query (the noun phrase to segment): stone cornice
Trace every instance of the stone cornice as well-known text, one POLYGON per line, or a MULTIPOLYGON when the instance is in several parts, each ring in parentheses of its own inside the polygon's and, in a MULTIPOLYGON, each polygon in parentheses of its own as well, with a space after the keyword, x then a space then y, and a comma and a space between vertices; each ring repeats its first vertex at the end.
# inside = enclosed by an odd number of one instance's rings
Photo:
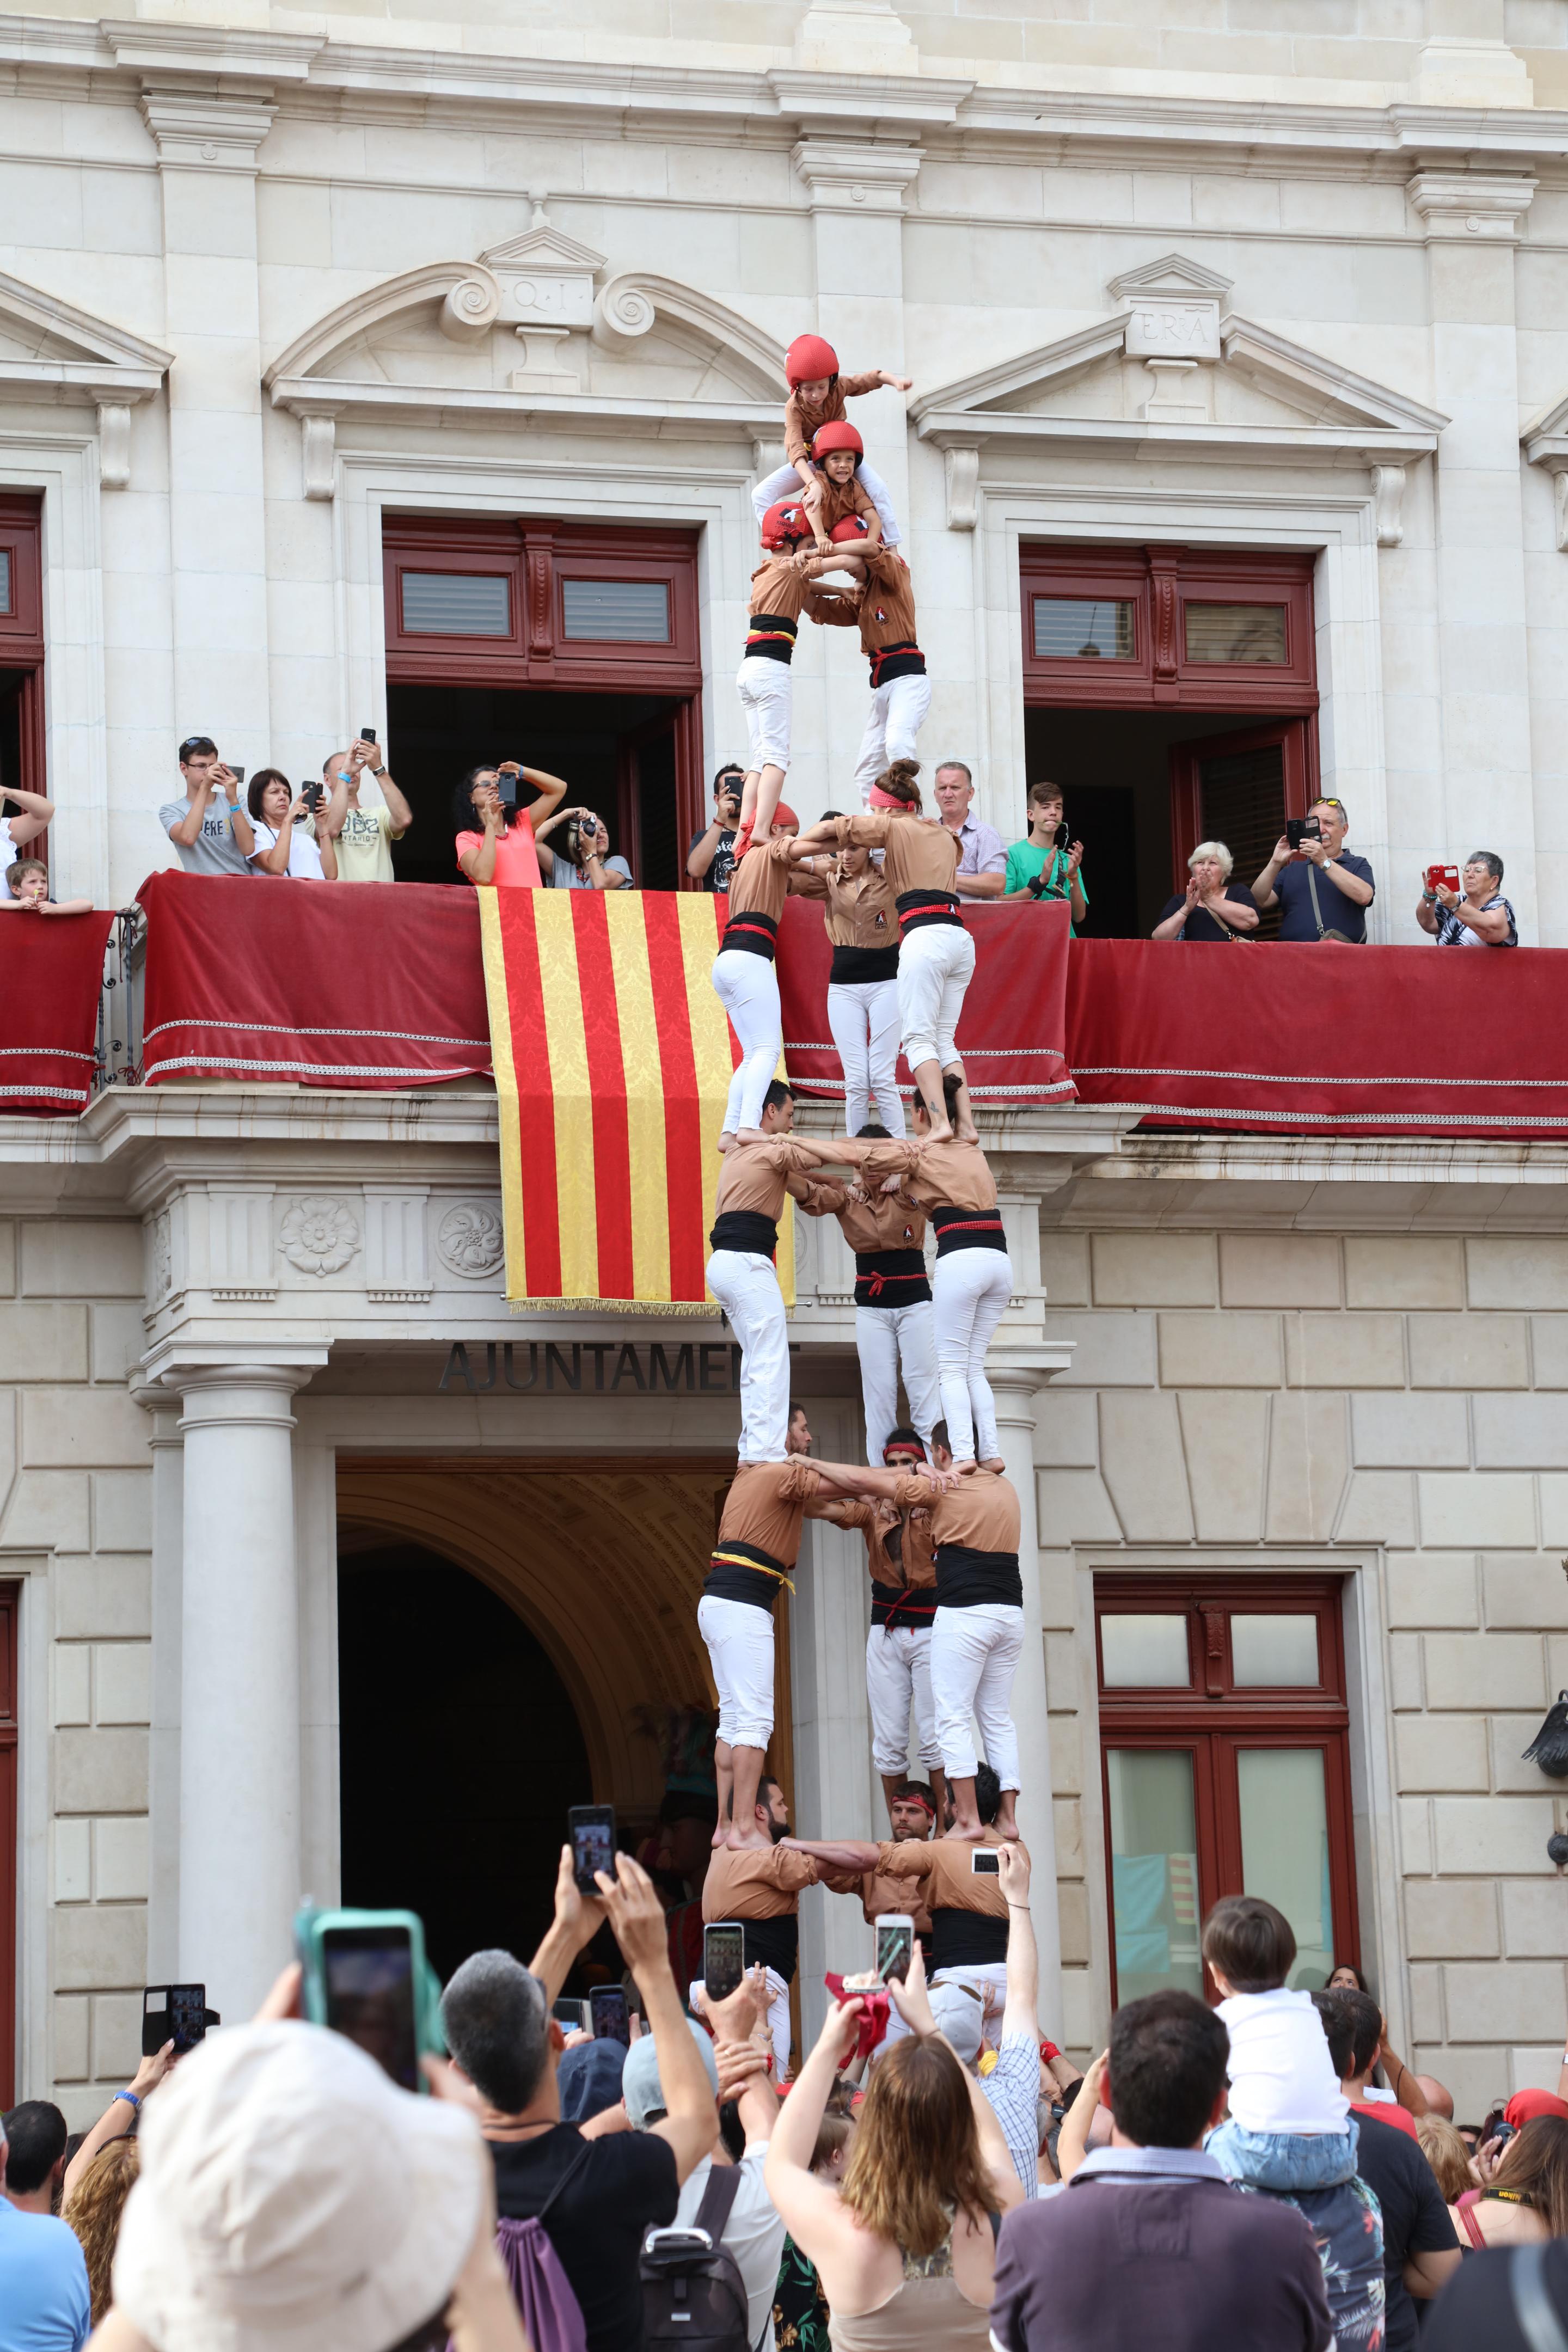
POLYGON ((162 169, 257 173, 257 150, 267 136, 277 110, 269 90, 218 94, 160 86, 143 89, 139 107, 156 147, 162 169))
POLYGON ((1423 168, 1409 182, 1409 200, 1426 223, 1426 241, 1517 242, 1520 222, 1529 208, 1538 183, 1529 173, 1423 168))

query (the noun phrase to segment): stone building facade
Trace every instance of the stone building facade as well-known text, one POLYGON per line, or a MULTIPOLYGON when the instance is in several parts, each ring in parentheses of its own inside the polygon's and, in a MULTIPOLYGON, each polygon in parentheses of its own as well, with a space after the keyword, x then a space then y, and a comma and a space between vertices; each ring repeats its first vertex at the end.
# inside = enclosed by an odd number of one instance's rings
MULTIPOLYGON (((0 526, 35 534, 37 610, 0 594, 0 754, 52 793, 57 885, 117 905, 171 852, 156 821, 181 736, 208 730, 232 759, 305 775, 368 719, 404 774, 420 673, 386 598, 387 524, 685 533, 693 630, 681 801, 741 739, 732 686, 755 541, 750 486, 777 458, 784 346, 805 328, 916 383, 855 411, 903 520, 935 689, 923 747, 971 762, 981 814, 1016 838, 1028 774, 1078 758, 1089 800, 1097 689, 1040 651, 1029 565, 1078 565, 1099 676, 1106 560, 1137 563, 1158 640, 1131 841, 1157 887, 1166 756, 1183 739, 1278 718, 1284 781, 1340 794, 1380 878, 1375 936, 1412 941, 1418 868, 1483 843, 1501 853, 1526 941, 1565 945, 1562 650, 1568 624, 1568 17, 1544 0, 1001 0, 993 8, 721 0, 667 13, 621 4, 321 13, 216 1, 104 19, 67 5, 0 19, 0 526), (1230 703, 1157 636, 1180 565, 1296 567, 1309 633, 1274 703, 1236 664, 1230 703)), ((508 1476, 584 1451, 639 1478, 661 1452, 704 1471, 734 1440, 726 1391, 595 1398, 438 1385, 451 1348, 675 1346, 689 1329, 505 1316, 498 1295, 494 1110, 481 1094, 334 1099, 241 1086, 110 1090, 72 1127, 4 1119, 0 1586, 16 1585, 17 2080, 85 2118, 133 2063, 141 1982, 203 1974, 237 2014, 286 1949, 289 1908, 341 1883, 335 1567, 340 1540, 386 1537, 392 1507, 529 1621, 572 1695, 598 1785, 645 1804, 653 1764, 616 1730, 636 1661, 595 1683, 545 1571, 573 1534, 556 1499, 536 1567, 507 1559, 508 1476)), ((1096 1591, 1216 1591, 1238 1576, 1332 1583, 1349 1798, 1334 1885, 1400 2045, 1454 2084, 1463 2110, 1555 2071, 1565 2026, 1565 1891, 1545 1847, 1563 1804, 1521 1751, 1568 1670, 1568 1238, 1557 1146, 1132 1139, 1110 1117, 1020 1113, 994 1129, 1021 1291, 999 1349, 1006 1451, 1038 1519, 1037 1628, 1021 1681, 1026 1753, 1051 1780, 1058 1903, 1040 1909, 1062 2039, 1085 2051, 1104 2032, 1113 1972, 1106 1727, 1122 1718, 1094 1640, 1096 1591)), ((796 1811, 845 1831, 874 1821, 858 1656, 866 1607, 851 1550, 817 1542, 790 1629, 796 1811)), ((791 797, 805 817, 843 796, 866 697, 855 647, 826 632, 801 647, 791 797)), ((806 1233, 795 1335, 825 1447, 858 1443, 846 1269, 806 1233)), ((564 691, 569 652, 531 608, 498 692, 564 691)), ((851 1955, 854 1922, 809 1907, 804 1978, 851 1955)), ((673 1549, 703 1506, 668 1492, 673 1549)), ((658 1655, 685 1669, 674 1603, 658 1655)))

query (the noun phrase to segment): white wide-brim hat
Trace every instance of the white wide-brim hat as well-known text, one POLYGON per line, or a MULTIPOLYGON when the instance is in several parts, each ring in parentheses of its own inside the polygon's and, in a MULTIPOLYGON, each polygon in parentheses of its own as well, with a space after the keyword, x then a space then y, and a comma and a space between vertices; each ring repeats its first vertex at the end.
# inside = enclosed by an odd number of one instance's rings
POLYGON ((489 2158, 474 2117, 458 2106, 400 2091, 358 2046, 327 2029, 290 2021, 233 2027, 206 2039, 148 2104, 140 2133, 142 2172, 126 2203, 113 2267, 113 2303, 159 2352, 384 2352, 443 2309, 481 2222, 489 2158))

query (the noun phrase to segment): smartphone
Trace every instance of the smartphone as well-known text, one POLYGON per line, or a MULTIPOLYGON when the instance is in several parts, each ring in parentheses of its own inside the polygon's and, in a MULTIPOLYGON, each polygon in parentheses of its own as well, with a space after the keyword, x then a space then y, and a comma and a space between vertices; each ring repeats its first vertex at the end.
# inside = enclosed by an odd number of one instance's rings
POLYGON ((999 1876, 999 1849, 978 1846, 972 1849, 972 1874, 999 1876))
POLYGON ((439 1987, 426 1966, 422 1921, 413 1911, 306 1910, 296 1920, 296 1938, 303 1970, 302 2005, 306 2018, 340 2032, 366 2051, 401 2088, 415 2092, 426 2089, 417 2062, 420 2051, 442 2049, 438 2020, 439 1987))
POLYGON ((593 2027, 588 2003, 577 1998, 561 1997, 553 2002, 552 2015, 567 2033, 580 2031, 592 2032, 593 2027))
POLYGON ((717 1922, 708 1924, 704 1928, 703 1975, 707 1994, 710 2001, 722 2000, 739 1990, 744 1974, 743 1929, 739 1922, 717 1922))
POLYGON ((593 1987, 589 1999, 592 2033, 595 2039, 615 2041, 628 2048, 630 2041, 629 2014, 626 1993, 621 1985, 593 1987))
POLYGON ((1460 886, 1458 870, 1455 866, 1439 864, 1427 866, 1426 870, 1426 881, 1427 892, 1435 894, 1439 886, 1458 893, 1460 886))
POLYGON ((206 2009, 205 1984, 190 1983, 144 1987, 141 2052, 144 2057, 156 2054, 172 2038, 176 2057, 186 2054, 204 2039, 208 2027, 221 2023, 218 2014, 206 2009))
POLYGON ((300 789, 300 796, 308 810, 314 814, 321 806, 324 793, 324 786, 319 782, 303 784, 300 789))
POLYGON ((914 1926, 911 1915, 884 1914, 878 1918, 876 1924, 876 1973, 883 1983, 905 1981, 912 1958, 914 1926))
POLYGON ((1288 845, 1292 850, 1298 849, 1303 840, 1310 839, 1316 841, 1321 838, 1321 821, 1314 816, 1298 819, 1287 819, 1285 831, 1288 845))
POLYGON ((245 767, 241 765, 229 765, 226 763, 228 767, 228 772, 238 784, 243 784, 246 779, 247 772, 245 767))
POLYGON ((360 740, 374 744, 377 741, 376 729, 364 725, 360 731, 360 740))
POLYGON ((570 1807, 568 1820, 576 1887, 584 1894, 597 1895, 595 1871, 613 1877, 616 1843, 616 1818, 614 1806, 587 1806, 570 1807))
POLYGON ((498 773, 496 782, 498 797, 502 807, 509 810, 515 810, 518 804, 518 777, 513 773, 498 773))

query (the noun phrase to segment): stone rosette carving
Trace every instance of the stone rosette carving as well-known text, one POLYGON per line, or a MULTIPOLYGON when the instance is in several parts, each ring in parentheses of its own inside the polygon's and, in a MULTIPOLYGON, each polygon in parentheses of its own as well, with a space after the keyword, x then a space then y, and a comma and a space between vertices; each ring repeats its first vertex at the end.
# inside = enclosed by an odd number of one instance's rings
POLYGON ((360 1223, 343 1202, 328 1196, 307 1196, 292 1203, 283 1217, 279 1237, 284 1256, 300 1271, 321 1278, 346 1267, 360 1248, 360 1223))
POLYGON ((504 1258, 504 1232, 500 1210, 486 1202, 475 1201, 455 1203, 443 1214, 437 1231, 437 1251, 447 1270, 460 1277, 480 1278, 495 1274, 504 1258))

